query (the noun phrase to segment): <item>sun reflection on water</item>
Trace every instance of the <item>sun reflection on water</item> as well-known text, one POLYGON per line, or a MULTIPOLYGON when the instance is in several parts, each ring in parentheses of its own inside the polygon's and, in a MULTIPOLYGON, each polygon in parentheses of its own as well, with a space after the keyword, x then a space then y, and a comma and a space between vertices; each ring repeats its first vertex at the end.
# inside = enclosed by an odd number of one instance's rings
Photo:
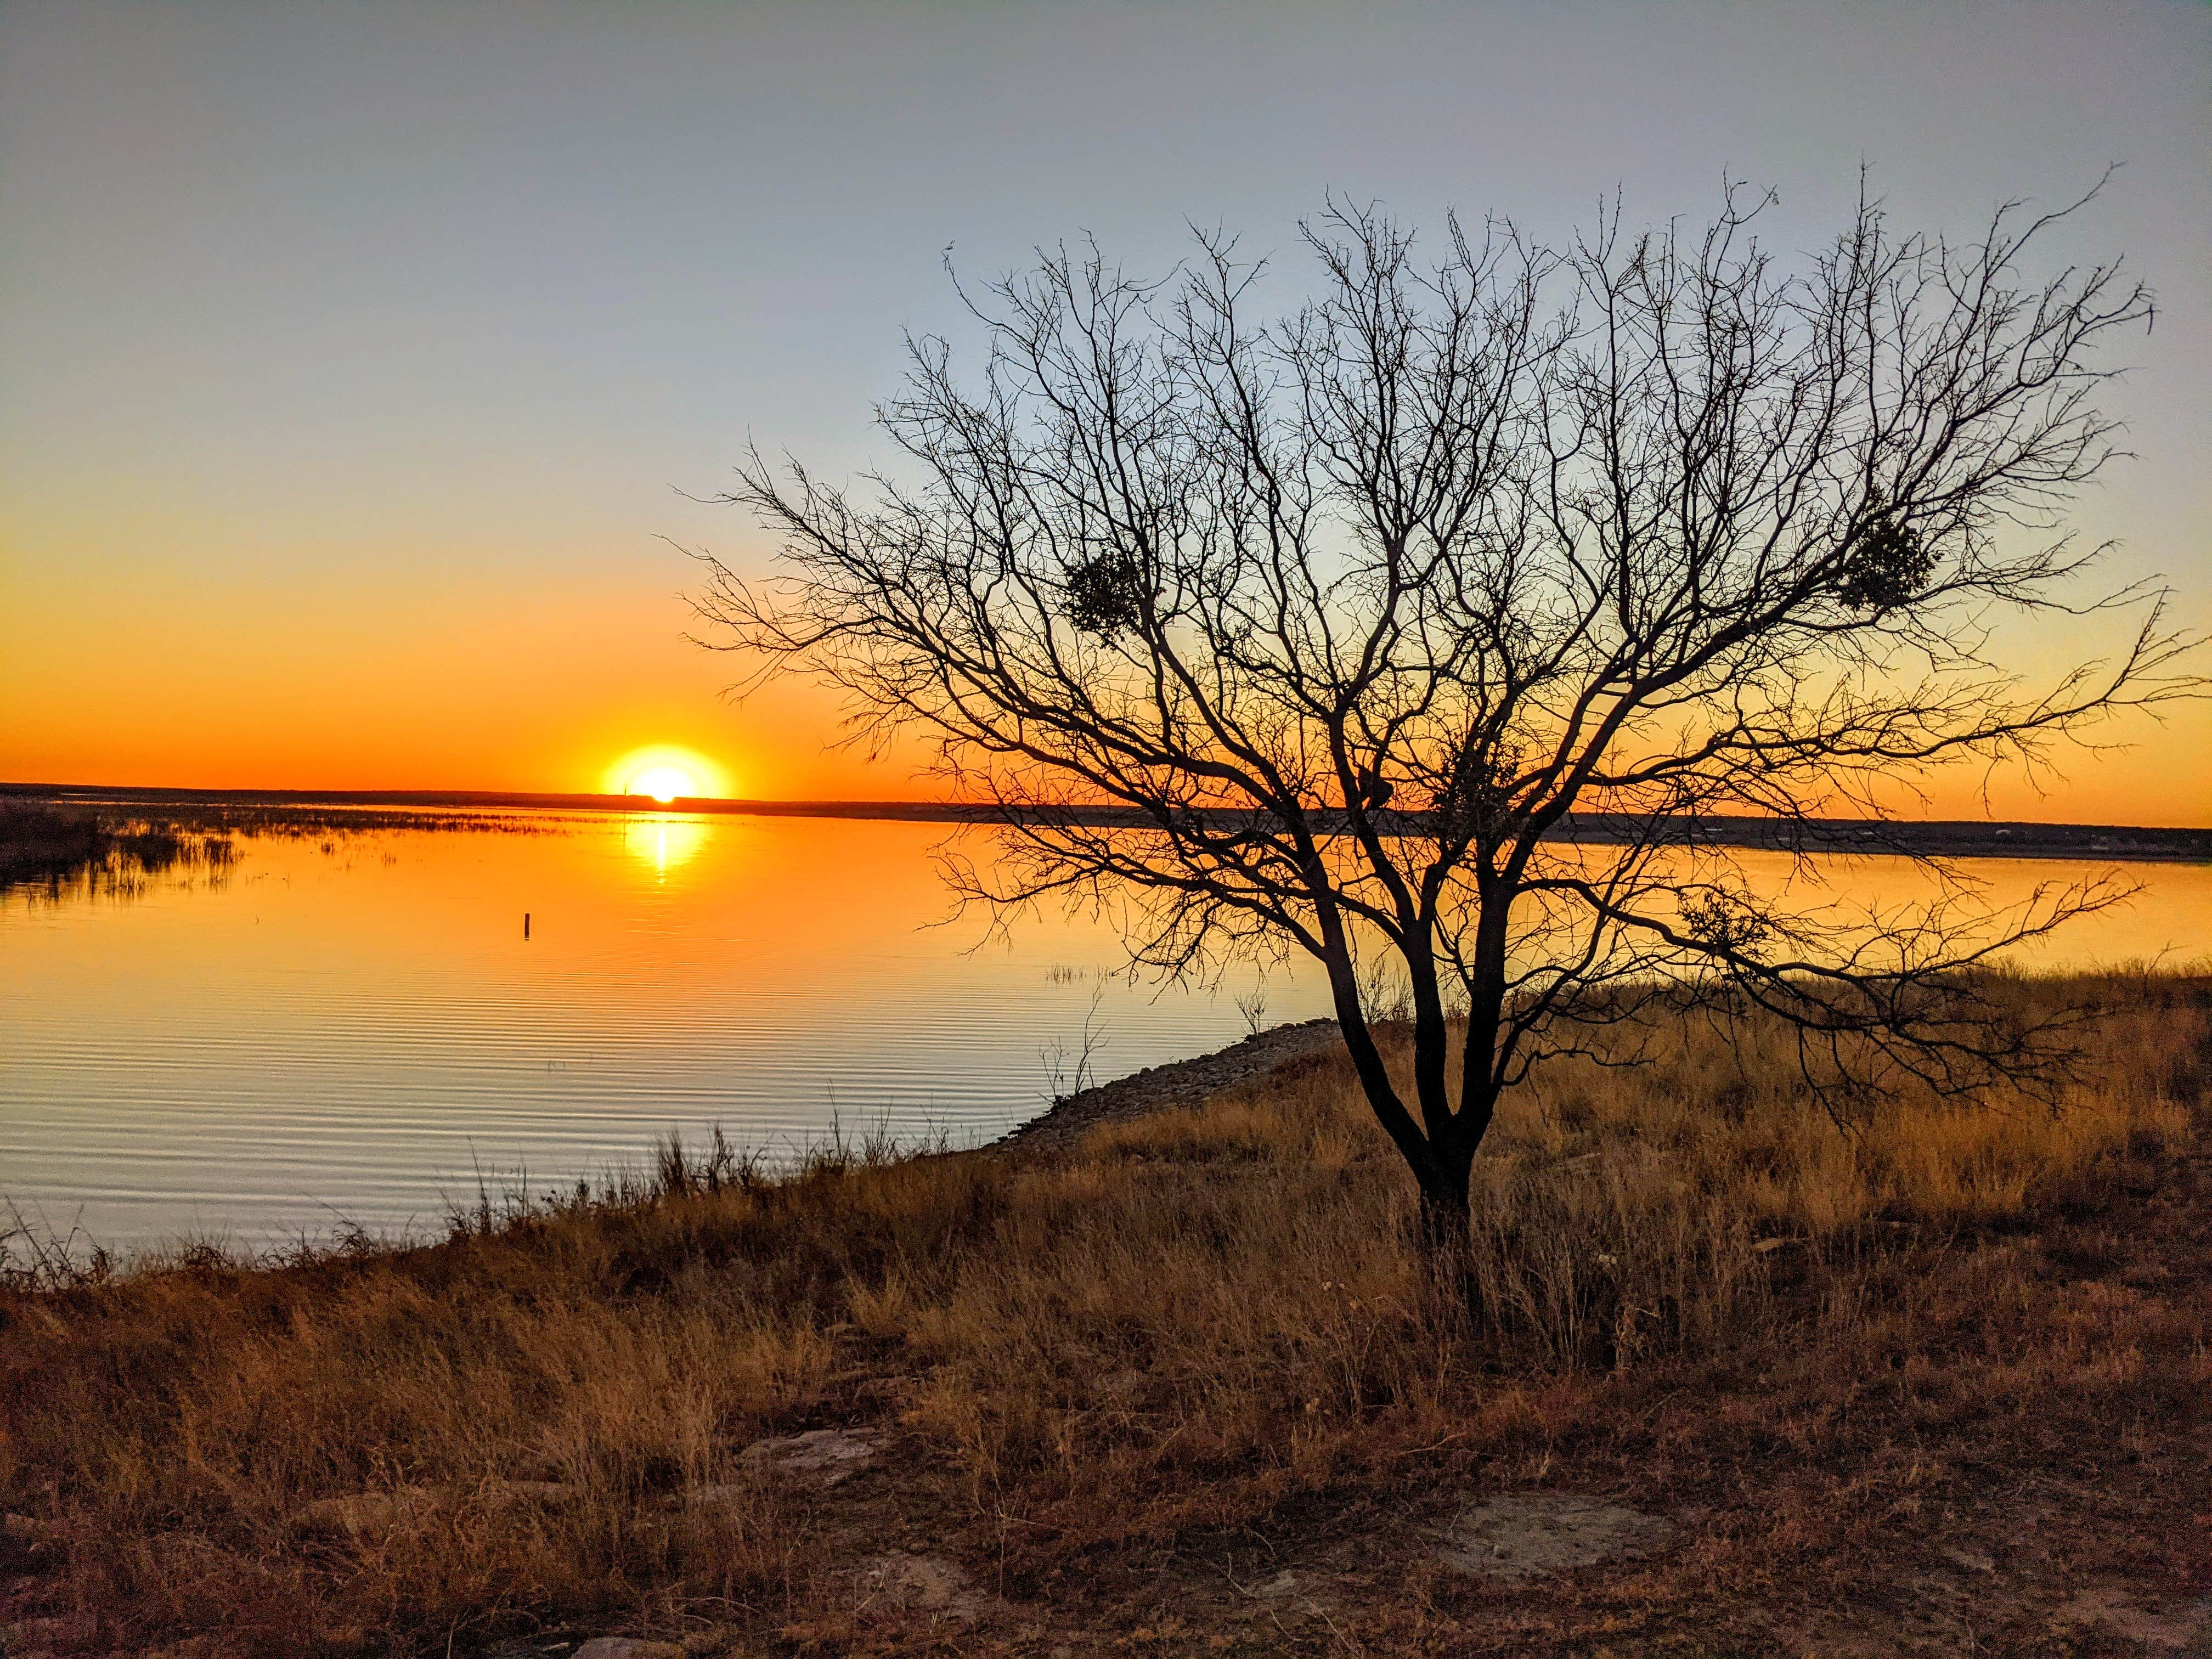
POLYGON ((626 849, 640 861, 653 867, 658 878, 665 882, 670 871, 678 868, 693 859, 703 846, 708 827, 695 817, 672 814, 639 814, 626 819, 623 833, 626 849))

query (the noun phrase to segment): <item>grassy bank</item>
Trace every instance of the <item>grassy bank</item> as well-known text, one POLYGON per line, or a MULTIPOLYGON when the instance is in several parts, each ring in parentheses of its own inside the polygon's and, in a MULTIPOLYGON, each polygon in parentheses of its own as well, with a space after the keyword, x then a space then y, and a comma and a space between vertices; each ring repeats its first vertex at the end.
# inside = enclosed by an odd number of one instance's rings
POLYGON ((550 1199, 466 1218, 436 1248, 353 1251, 252 1272, 206 1255, 101 1282, 17 1285, 0 1295, 0 1485, 15 1634, 8 1651, 219 1654, 567 1652, 561 1641, 623 1632, 716 1653, 2108 1654, 2148 1652, 2206 1570, 2207 1461, 2197 1436, 2212 1329, 2212 1188, 2199 1144, 2212 1040, 2212 981, 2144 976, 2012 984, 2022 1001, 2094 1004, 2081 1082, 2059 1103, 1895 1101, 1846 1131, 1808 1097, 1784 1033, 1682 1025, 1643 1070, 1567 1061, 1514 1100, 1482 1160, 1472 1267, 1481 1313, 1437 1293, 1410 1238, 1407 1185, 1337 1054, 1306 1058, 1192 1110, 1100 1127, 1072 1152, 914 1158, 834 1149, 791 1178, 677 1157, 617 1202, 550 1199), (1445 1566, 1433 1534, 1470 1499, 1524 1490, 1601 1495, 1673 1521, 1672 1541, 1644 1560, 1510 1582, 1445 1566), (854 1434, 852 1463, 827 1474, 747 1449, 823 1428, 854 1434))

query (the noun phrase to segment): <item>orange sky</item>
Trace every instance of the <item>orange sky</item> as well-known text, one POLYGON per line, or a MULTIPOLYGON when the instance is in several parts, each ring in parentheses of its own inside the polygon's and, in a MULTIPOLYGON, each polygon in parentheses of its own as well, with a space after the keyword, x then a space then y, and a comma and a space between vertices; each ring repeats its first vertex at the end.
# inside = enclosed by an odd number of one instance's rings
MULTIPOLYGON (((701 568, 672 546, 608 523, 556 532, 523 550, 497 546, 494 526, 454 538, 434 520, 451 506, 387 506, 349 530, 334 530, 301 512, 240 514, 196 494, 191 480, 155 481, 40 508, 37 497, 0 498, 0 781, 247 788, 602 791, 619 758, 648 744, 677 744, 720 765, 732 796, 783 799, 902 799, 935 793, 916 769, 919 745, 874 762, 838 746, 833 696, 803 681, 783 679, 735 705, 721 697, 738 665, 684 639, 694 621, 682 593, 701 568)), ((1906 815, 2190 825, 2212 822, 2212 709, 2203 702, 2172 712, 2163 726, 2138 716, 2112 727, 2130 745, 2109 755, 2072 754, 2045 793, 2001 774, 1984 805, 1981 775, 1966 769, 1936 779, 1925 808, 1900 795, 1894 809, 1906 815)), ((769 552, 761 534, 732 510, 662 498, 637 507, 756 569, 769 552)), ((2026 673, 2048 678, 2076 657, 2119 643, 2110 625, 2019 627, 2008 659, 2026 673)))
MULTIPOLYGON (((782 681, 734 706, 719 697, 734 664, 682 640, 689 613, 676 591, 695 568, 672 553, 658 585, 627 573, 512 591, 506 581, 477 578, 442 584, 433 605, 363 576, 263 582, 250 590, 193 580, 189 563, 142 569, 131 575, 128 602, 115 602, 75 580, 26 581, 24 563, 10 562, 0 598, 0 781, 221 787, 600 790, 617 758, 647 744, 695 750, 726 768, 732 795, 768 799, 908 799, 931 792, 906 755, 873 763, 830 747, 837 731, 830 695, 805 683, 782 681)), ((1996 817, 2169 825, 2206 824, 2212 717, 2201 704, 2174 715, 2162 731, 2139 719, 2115 728, 2137 740, 2121 753, 2068 760, 2069 781, 2041 797, 2014 777, 1996 780, 1990 809, 1996 817)), ((1938 782, 1929 816, 1982 817, 1978 775, 1962 772, 1938 782)), ((2025 636, 2022 666, 2056 665, 2055 643, 2025 636)))
POLYGON ((735 707, 720 698, 734 665, 680 639, 689 615, 673 589, 691 570, 671 568, 659 589, 630 580, 584 581, 517 594, 492 581, 447 585, 431 605, 364 580, 304 580, 250 591, 140 572, 132 602, 109 608, 74 582, 27 583, 17 566, 0 592, 0 780, 227 787, 601 790, 617 757, 648 744, 679 744, 720 763, 733 795, 776 799, 908 799, 924 792, 908 765, 835 752, 836 704, 827 694, 796 682, 779 684, 735 707))

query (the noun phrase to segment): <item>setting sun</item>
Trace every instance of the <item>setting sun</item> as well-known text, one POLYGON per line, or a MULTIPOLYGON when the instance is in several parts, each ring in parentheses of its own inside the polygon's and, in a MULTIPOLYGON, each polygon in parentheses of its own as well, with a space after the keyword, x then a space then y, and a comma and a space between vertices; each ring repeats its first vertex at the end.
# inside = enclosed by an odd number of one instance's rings
POLYGON ((623 757, 606 769, 605 786, 609 793, 645 797, 664 804, 678 799, 724 798, 729 793, 729 777, 724 768, 708 757, 682 747, 663 744, 636 750, 623 757))
POLYGON ((676 767, 660 765, 641 773, 630 780, 624 793, 648 796, 659 802, 667 803, 679 797, 691 797, 697 793, 696 782, 687 773, 676 767))

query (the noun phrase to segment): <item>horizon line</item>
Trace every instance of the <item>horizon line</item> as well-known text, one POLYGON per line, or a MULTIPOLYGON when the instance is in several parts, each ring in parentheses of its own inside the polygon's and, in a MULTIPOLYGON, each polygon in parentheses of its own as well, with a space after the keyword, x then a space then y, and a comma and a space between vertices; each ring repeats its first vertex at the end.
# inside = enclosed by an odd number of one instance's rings
MULTIPOLYGON (((681 796, 664 801, 649 795, 592 792, 434 789, 310 789, 65 784, 0 781, 0 798, 47 799, 94 803, 237 802, 270 805, 299 805, 436 807, 529 807, 609 811, 685 811, 708 814, 909 818, 977 819, 997 810, 988 801, 920 798, 803 799, 681 796)), ((1802 820, 1825 826, 1956 827, 1990 834, 2027 829, 2052 834, 2212 836, 2212 825, 2160 826, 2030 819, 1889 817, 1802 820)), ((1701 820, 1708 823, 1781 824, 1800 821, 1729 813, 1701 820)), ((1570 816, 1594 820, 1620 816, 1591 811, 1570 816)))

